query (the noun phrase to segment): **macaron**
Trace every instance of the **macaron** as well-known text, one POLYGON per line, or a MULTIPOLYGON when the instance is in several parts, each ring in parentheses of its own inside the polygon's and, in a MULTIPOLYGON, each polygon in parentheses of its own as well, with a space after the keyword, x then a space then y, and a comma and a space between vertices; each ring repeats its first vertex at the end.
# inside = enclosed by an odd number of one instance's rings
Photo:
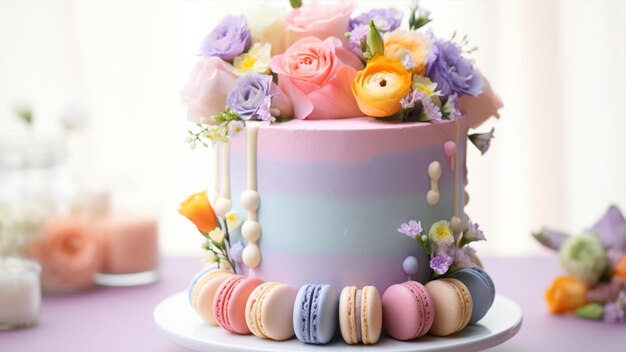
POLYGON ((249 334, 251 333, 247 325, 245 317, 245 309, 248 298, 254 289, 263 283, 261 279, 239 275, 234 275, 227 278, 217 289, 213 303, 213 310, 216 322, 221 327, 229 331, 240 334, 249 334))
POLYGON ((343 338, 346 343, 351 344, 363 343, 364 344, 374 344, 378 342, 382 331, 383 319, 383 310, 380 296, 375 286, 366 286, 361 289, 353 286, 348 286, 342 290, 339 301, 339 320, 340 330, 343 338))
POLYGON ((190 300, 192 307, 202 319, 211 325, 218 325, 214 317, 213 306, 213 301, 217 290, 221 283, 234 274, 232 272, 228 271, 209 267, 203 270, 195 276, 189 287, 190 300))
POLYGON ((293 319, 293 312, 297 291, 293 288, 287 285, 274 282, 268 282, 262 284, 254 289, 249 298, 246 304, 245 315, 246 322, 249 329, 253 334, 264 339, 270 339, 280 341, 289 339, 294 336, 293 319))
POLYGON ((432 296, 424 285, 416 281, 408 281, 402 283, 393 285, 388 288, 383 295, 382 300, 384 323, 385 329, 389 335, 395 339, 404 341, 414 339, 424 335, 430 330, 434 320, 435 314, 435 309, 432 296))
POLYGON ((336 331, 337 317, 338 295, 335 289, 329 285, 314 285, 308 284, 301 287, 296 297, 293 312, 293 326, 296 337, 302 342, 309 344, 326 344, 331 341, 336 331))
POLYGON ((430 333, 437 336, 445 336, 453 334, 463 329, 467 324, 472 314, 472 297, 467 287, 461 281, 451 278, 445 278, 431 281, 426 284, 426 288, 432 297, 435 310, 435 317, 431 328, 430 333))
POLYGON ((489 275, 482 269, 478 267, 460 269, 450 277, 460 280, 468 289, 472 298, 472 314, 468 324, 474 324, 483 318, 494 302, 495 296, 495 287, 493 282, 489 275))

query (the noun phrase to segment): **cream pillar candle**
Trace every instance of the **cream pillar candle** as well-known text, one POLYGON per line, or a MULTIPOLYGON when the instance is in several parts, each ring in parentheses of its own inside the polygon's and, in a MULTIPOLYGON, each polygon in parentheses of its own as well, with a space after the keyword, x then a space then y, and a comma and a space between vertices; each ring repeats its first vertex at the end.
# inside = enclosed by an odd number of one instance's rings
POLYGON ((0 257, 0 330, 5 330, 35 325, 38 320, 41 300, 40 277, 40 267, 38 263, 33 261, 15 257, 0 257))

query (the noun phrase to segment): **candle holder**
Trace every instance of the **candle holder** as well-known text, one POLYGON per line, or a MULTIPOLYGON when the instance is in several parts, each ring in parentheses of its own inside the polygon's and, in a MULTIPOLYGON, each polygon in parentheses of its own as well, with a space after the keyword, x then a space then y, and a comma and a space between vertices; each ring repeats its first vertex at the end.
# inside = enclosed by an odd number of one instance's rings
POLYGON ((38 321, 41 302, 40 274, 41 268, 37 262, 17 257, 0 257, 0 330, 9 330, 28 327, 35 325, 38 321))

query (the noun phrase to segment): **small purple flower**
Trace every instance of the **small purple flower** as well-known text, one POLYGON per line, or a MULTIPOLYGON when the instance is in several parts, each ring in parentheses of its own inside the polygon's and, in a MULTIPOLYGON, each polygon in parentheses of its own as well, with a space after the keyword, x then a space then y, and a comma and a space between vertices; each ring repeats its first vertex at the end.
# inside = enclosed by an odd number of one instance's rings
POLYGON ((364 58, 363 53, 366 49, 366 40, 370 30, 369 25, 365 24, 362 25, 358 25, 353 29, 349 32, 348 40, 350 49, 354 53, 362 59, 364 58))
POLYGON ((624 287, 624 283, 619 279, 614 278, 609 282, 602 282, 598 284, 593 288, 586 292, 586 296, 589 301, 594 301, 604 303, 616 301, 619 295, 622 291, 624 287))
POLYGON ((479 149, 482 156, 486 153, 490 147, 491 139, 494 138, 494 133, 495 129, 493 127, 488 133, 484 133, 472 134, 468 136, 469 140, 479 149))
POLYGON ((242 254, 244 249, 244 247, 241 241, 238 241, 231 246, 230 249, 229 253, 232 260, 237 263, 241 263, 243 262, 242 258, 242 254))
POLYGON ((406 96, 400 100, 400 103, 402 107, 402 109, 410 109, 414 108, 416 103, 420 102, 424 98, 425 94, 423 91, 416 89, 412 89, 406 96))
POLYGON ((481 241, 486 240, 484 233, 480 228, 479 230, 479 224, 470 222, 467 231, 465 232, 463 237, 465 241, 466 242, 481 241))
POLYGON ((468 268, 475 267, 476 263, 471 259, 476 253, 474 249, 466 245, 464 245, 456 251, 455 261, 455 265, 459 268, 468 268))
POLYGON ((442 118, 442 113, 440 107, 435 104, 434 104, 430 98, 424 98, 426 99, 422 99, 423 109, 423 111, 429 121, 440 121, 442 118))
POLYGON ((436 84, 443 96, 448 96, 454 93, 473 96, 477 96, 482 92, 483 88, 482 81, 480 77, 474 70, 471 62, 463 57, 461 49, 453 43, 448 41, 437 40, 432 47, 428 60, 428 67, 426 75, 436 84))
POLYGON ((373 9, 362 14, 350 20, 350 31, 361 25, 368 25, 370 20, 373 20, 378 30, 382 33, 393 31, 399 27, 403 18, 402 12, 394 8, 389 8, 385 9, 373 9))
POLYGON ((438 275, 442 275, 446 273, 449 269, 452 264, 453 264, 454 260, 453 258, 444 253, 441 253, 436 256, 432 258, 430 262, 430 266, 438 275))
POLYGON ((232 61, 238 55, 246 51, 251 43, 251 36, 247 26, 246 16, 240 15, 241 16, 227 15, 217 25, 205 38, 200 47, 200 55, 207 57, 216 56, 226 61, 232 61))
POLYGON ((622 323, 626 322, 625 312, 616 304, 612 302, 604 305, 603 312, 603 321, 609 323, 622 323))
POLYGON ((421 222, 413 220, 411 220, 407 223, 404 223, 399 226, 401 227, 397 229, 397 231, 413 239, 415 239, 423 230, 421 224, 421 222))
POLYGON ((229 93, 227 97, 227 106, 243 120, 259 120, 266 121, 272 118, 269 110, 271 102, 272 84, 272 76, 257 73, 252 71, 247 71, 244 75, 237 79, 233 88, 229 93))

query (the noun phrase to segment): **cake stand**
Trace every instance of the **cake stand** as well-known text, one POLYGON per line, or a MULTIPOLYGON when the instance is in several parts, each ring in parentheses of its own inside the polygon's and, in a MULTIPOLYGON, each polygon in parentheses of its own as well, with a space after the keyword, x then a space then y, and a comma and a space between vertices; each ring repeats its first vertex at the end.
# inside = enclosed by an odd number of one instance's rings
MULTIPOLYGON (((353 346, 345 344, 340 337, 334 339, 332 343, 324 346, 306 345, 294 338, 288 341, 278 342, 261 339, 253 335, 239 335, 228 332, 220 328, 207 325, 197 316, 188 303, 187 292, 179 292, 163 300, 154 310, 154 319, 162 336, 176 344, 197 351, 247 351, 267 352, 284 351, 318 351, 322 349, 347 352, 358 350, 362 345, 353 346)), ((522 313, 520 308, 514 301, 497 294, 494 303, 485 317, 475 325, 467 327, 459 333, 446 337, 425 336, 416 340, 407 342, 398 341, 383 336, 377 345, 366 347, 371 351, 415 352, 420 351, 477 351, 496 346, 506 341, 515 335, 520 330, 522 319, 522 313)))

